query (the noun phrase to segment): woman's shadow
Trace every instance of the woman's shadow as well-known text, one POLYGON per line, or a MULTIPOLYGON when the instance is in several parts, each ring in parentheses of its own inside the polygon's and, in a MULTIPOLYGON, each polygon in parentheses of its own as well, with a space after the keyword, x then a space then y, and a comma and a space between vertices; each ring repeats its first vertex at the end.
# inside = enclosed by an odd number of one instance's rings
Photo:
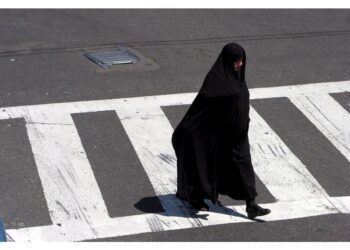
MULTIPOLYGON (((134 205, 134 207, 143 212, 150 213, 161 213, 167 216, 182 217, 195 218, 207 220, 208 214, 202 214, 206 212, 204 211, 200 212, 192 208, 192 206, 187 202, 179 199, 173 194, 168 194, 168 195, 145 197, 143 198, 134 205), (168 200, 171 202, 174 198, 183 205, 176 208, 178 209, 169 209, 166 214, 159 200, 161 199, 164 201, 168 200)), ((209 212, 219 213, 231 216, 239 217, 249 219, 245 214, 240 213, 233 209, 220 204, 214 204, 208 200, 204 200, 209 207, 209 212)), ((258 219, 250 219, 257 222, 265 222, 264 220, 258 219)))

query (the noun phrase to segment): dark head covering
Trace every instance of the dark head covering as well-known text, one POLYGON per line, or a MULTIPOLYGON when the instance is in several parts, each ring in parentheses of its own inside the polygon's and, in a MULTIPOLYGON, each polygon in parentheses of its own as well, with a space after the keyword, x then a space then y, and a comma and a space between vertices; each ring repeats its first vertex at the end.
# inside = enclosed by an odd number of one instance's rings
POLYGON ((246 55, 244 50, 239 44, 235 43, 230 43, 225 45, 221 52, 216 61, 208 73, 205 79, 202 87, 199 92, 199 95, 206 97, 211 97, 230 96, 234 95, 237 91, 237 85, 241 84, 245 84, 245 75, 246 55), (242 65, 240 71, 235 72, 233 66, 234 62, 238 60, 238 59, 242 59, 242 65))

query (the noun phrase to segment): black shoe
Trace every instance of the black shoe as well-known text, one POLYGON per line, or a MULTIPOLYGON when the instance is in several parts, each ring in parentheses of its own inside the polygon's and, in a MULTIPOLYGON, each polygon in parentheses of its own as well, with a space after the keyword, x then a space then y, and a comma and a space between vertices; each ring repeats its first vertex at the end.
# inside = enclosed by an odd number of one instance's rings
POLYGON ((246 209, 247 214, 249 219, 253 219, 258 216, 263 216, 268 214, 272 211, 270 209, 266 209, 261 207, 257 205, 253 206, 247 206, 246 209))
POLYGON ((195 209, 199 211, 209 211, 209 206, 202 200, 193 200, 195 201, 190 201, 189 204, 195 209))

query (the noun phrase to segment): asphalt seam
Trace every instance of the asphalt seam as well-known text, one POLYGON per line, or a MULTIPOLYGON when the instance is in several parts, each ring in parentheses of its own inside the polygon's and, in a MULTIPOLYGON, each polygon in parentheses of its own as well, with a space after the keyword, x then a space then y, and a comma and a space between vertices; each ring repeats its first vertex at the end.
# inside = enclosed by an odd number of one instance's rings
POLYGON ((290 39, 311 38, 315 37, 332 36, 337 36, 350 35, 350 30, 334 30, 332 31, 320 31, 297 33, 274 34, 252 35, 235 36, 219 37, 205 38, 185 39, 163 40, 147 41, 129 41, 104 44, 87 45, 76 47, 47 48, 30 49, 8 50, 4 50, 0 51, 0 57, 18 56, 38 54, 58 53, 79 52, 88 52, 85 50, 98 49, 102 49, 113 48, 118 45, 127 46, 151 46, 158 45, 156 46, 173 45, 200 44, 209 44, 225 42, 232 41, 250 41, 267 40, 290 39))

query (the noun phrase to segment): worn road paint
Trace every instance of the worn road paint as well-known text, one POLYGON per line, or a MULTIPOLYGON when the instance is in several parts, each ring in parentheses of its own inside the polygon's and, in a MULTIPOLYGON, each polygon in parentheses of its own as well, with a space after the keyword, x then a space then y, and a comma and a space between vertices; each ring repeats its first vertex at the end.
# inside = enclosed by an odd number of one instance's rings
POLYGON ((350 127, 350 117, 348 112, 337 102, 329 95, 324 93, 312 93, 304 92, 299 95, 297 95, 290 97, 291 102, 301 111, 334 146, 343 154, 348 161, 350 161, 350 147, 344 134, 344 130, 350 127))
MULTIPOLYGON (((255 222, 245 217, 245 206, 229 206, 224 209, 213 205, 208 202, 210 206, 210 212, 200 212, 196 215, 202 223, 198 224, 182 224, 181 221, 185 219, 179 215, 167 215, 166 213, 138 215, 114 218, 103 224, 96 226, 95 230, 99 232, 99 238, 114 237, 159 231, 175 230, 233 223, 255 222), (154 223, 158 228, 154 231, 154 223)), ((336 214, 341 212, 346 213, 350 213, 350 198, 348 197, 335 197, 328 199, 315 199, 292 201, 282 201, 273 203, 263 204, 266 207, 272 209, 272 213, 258 219, 268 222, 273 221, 293 219, 330 214, 336 214), (343 206, 342 211, 335 206, 343 206), (341 205, 337 204, 341 201, 341 205)), ((7 233, 14 239, 18 241, 78 241, 97 238, 92 234, 83 235, 80 231, 85 229, 79 224, 67 224, 61 226, 53 225, 27 228, 7 230, 7 233)))
POLYGON ((51 219, 53 224, 63 224, 72 220, 83 224, 93 232, 97 234, 94 230, 94 225, 109 219, 106 207, 85 152, 80 140, 79 136, 70 113, 65 113, 61 111, 59 117, 52 114, 45 113, 37 114, 31 114, 30 117, 26 117, 26 121, 30 120, 31 123, 27 123, 26 126, 29 139, 47 203, 51 219), (48 124, 36 123, 46 118, 44 117, 50 117, 50 121, 58 124, 48 124))
MULTIPOLYGON (((234 206, 222 208, 211 205, 211 212, 202 212, 195 215, 186 203, 182 203, 174 197, 176 186, 176 158, 170 140, 173 129, 160 106, 186 105, 191 104, 196 94, 192 93, 168 95, 63 103, 0 108, 0 119, 24 118, 30 141, 53 225, 7 230, 7 235, 16 241, 75 241, 135 234, 241 222, 250 222, 245 216, 244 206, 234 206), (114 218, 109 217, 103 199, 71 116, 72 113, 107 111, 115 111, 120 119, 164 209, 165 213, 129 216, 114 218)), ((329 197, 327 193, 301 162, 288 148, 252 107, 250 135, 253 163, 257 174, 278 202, 265 205, 274 211, 263 219, 267 221, 291 219, 334 213, 350 213, 350 196, 338 197, 329 197)), ((349 122, 349 114, 329 96, 329 93, 336 93, 350 91, 350 81, 250 89, 251 99, 286 97, 290 99, 348 160, 349 149, 341 140, 338 129, 340 120, 349 122)))
POLYGON ((251 119, 249 131, 249 136, 250 144, 254 147, 259 144, 264 153, 252 151, 251 153, 253 166, 256 173, 267 188, 277 201, 282 200, 289 201, 316 198, 324 198, 329 197, 327 193, 307 169, 305 165, 297 158, 259 114, 251 107, 250 115, 251 119))

